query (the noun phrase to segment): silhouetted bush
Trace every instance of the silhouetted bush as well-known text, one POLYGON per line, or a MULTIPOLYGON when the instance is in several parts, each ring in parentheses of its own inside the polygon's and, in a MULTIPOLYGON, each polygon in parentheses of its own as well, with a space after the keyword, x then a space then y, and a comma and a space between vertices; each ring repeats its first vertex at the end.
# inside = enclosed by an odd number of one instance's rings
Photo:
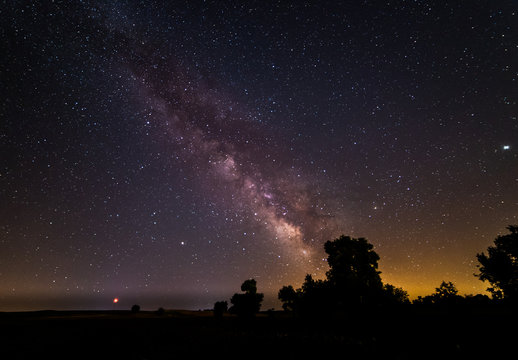
POLYGON ((214 310, 213 308, 214 315, 215 317, 220 318, 222 317, 224 313, 228 311, 228 302, 226 301, 219 301, 214 304, 214 310))
POLYGON ((155 313, 157 314, 155 315, 162 316, 166 313, 165 312, 164 308, 161 307, 157 309, 155 313))
POLYGON ((266 311, 266 312, 268 316, 268 317, 273 319, 275 316, 275 309, 273 308, 271 308, 266 311))
POLYGON ((134 313, 138 313, 140 310, 140 306, 136 304, 131 307, 131 312, 134 313))

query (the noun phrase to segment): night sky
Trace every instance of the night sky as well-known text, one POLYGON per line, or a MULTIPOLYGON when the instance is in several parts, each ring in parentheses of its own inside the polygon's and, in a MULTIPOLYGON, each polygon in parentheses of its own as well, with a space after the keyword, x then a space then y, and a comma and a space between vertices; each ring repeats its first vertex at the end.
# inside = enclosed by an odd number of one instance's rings
POLYGON ((328 268, 322 244, 342 234, 369 239, 379 255, 383 281, 405 288, 412 298, 432 293, 442 280, 454 282, 461 294, 485 293, 486 285, 476 278, 476 254, 486 250, 498 234, 508 233, 505 226, 518 223, 518 5, 515 1, 294 1, 291 5, 286 1, 127 1, 4 1, 0 8, 0 147, 0 311, 38 309, 128 309, 136 302, 144 309, 169 308, 210 309, 215 301, 228 300, 246 278, 256 278, 259 291, 266 293, 263 308, 280 307, 275 297, 282 285, 300 286, 307 272, 321 279, 328 268))

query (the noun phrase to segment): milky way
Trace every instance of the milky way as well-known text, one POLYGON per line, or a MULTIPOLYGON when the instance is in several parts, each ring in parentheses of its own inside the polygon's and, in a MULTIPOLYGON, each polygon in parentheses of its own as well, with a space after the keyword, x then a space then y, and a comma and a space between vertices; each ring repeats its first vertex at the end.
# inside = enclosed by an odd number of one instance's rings
POLYGON ((267 133, 249 117, 241 106, 207 87, 203 81, 186 78, 177 66, 172 72, 167 67, 149 78, 140 79, 143 95, 153 114, 150 121, 158 121, 163 128, 166 138, 175 144, 175 156, 180 156, 193 173, 194 181, 199 183, 200 190, 208 193, 222 208, 239 213, 239 218, 244 218, 251 229, 268 229, 268 239, 279 252, 298 262, 311 262, 314 246, 320 246, 336 229, 334 215, 317 206, 324 203, 315 192, 311 190, 304 174, 298 168, 283 166, 283 145, 272 149, 263 139, 269 140, 267 133), (165 80, 165 87, 152 78, 165 80))

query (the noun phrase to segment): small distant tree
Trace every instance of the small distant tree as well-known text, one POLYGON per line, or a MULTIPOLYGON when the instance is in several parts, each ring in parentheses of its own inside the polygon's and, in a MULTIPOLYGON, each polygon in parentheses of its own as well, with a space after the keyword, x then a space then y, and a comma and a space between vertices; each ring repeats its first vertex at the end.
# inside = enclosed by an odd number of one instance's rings
POLYGON ((434 302, 438 304, 445 304, 450 305, 459 304, 463 300, 462 296, 458 295, 458 291, 456 287, 453 282, 447 282, 443 281, 440 285, 436 290, 434 296, 434 302))
POLYGON ((438 288, 436 288, 435 295, 438 299, 445 299, 452 298, 458 295, 458 291, 453 282, 448 282, 442 281, 442 282, 438 288))
POLYGON ((480 273, 475 275, 482 281, 487 281, 493 286, 487 289, 492 293, 494 299, 503 299, 510 302, 518 302, 518 226, 508 226, 509 234, 498 236, 494 241, 494 246, 487 247, 488 254, 483 253, 477 254, 477 258, 480 264, 479 269, 480 273))
POLYGON ((230 300, 233 305, 230 310, 235 313, 239 316, 244 317, 253 317, 260 309, 264 294, 260 293, 257 293, 257 288, 255 279, 250 279, 243 282, 241 286, 241 290, 245 292, 244 294, 234 294, 230 300))
POLYGON ((131 307, 131 312, 134 313, 138 313, 140 310, 140 306, 136 304, 131 307))
POLYGON ((220 318, 222 317, 224 313, 228 311, 228 302, 226 301, 219 301, 214 304, 214 310, 213 308, 214 315, 215 317, 220 318))

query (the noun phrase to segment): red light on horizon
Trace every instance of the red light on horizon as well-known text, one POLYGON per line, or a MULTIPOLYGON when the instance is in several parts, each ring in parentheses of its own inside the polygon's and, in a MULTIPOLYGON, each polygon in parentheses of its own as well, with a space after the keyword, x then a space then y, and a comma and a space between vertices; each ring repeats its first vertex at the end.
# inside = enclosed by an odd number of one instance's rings
POLYGON ((113 301, 114 305, 116 303, 118 303, 119 299, 118 298, 114 298, 113 301))

